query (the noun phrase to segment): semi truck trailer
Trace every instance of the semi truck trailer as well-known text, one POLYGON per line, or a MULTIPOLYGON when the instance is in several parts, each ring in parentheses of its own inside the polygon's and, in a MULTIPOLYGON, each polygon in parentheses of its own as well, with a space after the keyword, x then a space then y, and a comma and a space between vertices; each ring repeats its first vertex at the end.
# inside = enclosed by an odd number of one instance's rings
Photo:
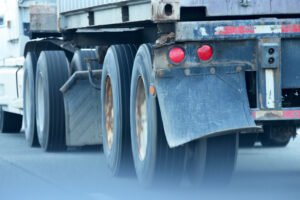
MULTIPOLYGON (((142 185, 150 186, 156 183, 166 182, 179 183, 186 174, 192 183, 201 185, 227 183, 230 179, 235 167, 239 141, 244 145, 252 146, 257 138, 266 146, 284 146, 295 136, 300 117, 299 89, 300 83, 299 55, 300 49, 300 2, 296 0, 283 1, 279 0, 197 0, 97 0, 59 0, 33 3, 29 7, 29 20, 27 26, 29 39, 24 46, 23 85, 23 105, 20 109, 22 114, 26 139, 29 146, 39 146, 46 151, 59 151, 71 146, 102 144, 107 163, 113 175, 119 176, 133 171, 142 185)), ((4 118, 11 113, 6 110, 7 105, 3 104, 4 118)), ((3 124, 13 123, 12 118, 3 124)), ((30 1, 18 1, 21 5, 30 1)))

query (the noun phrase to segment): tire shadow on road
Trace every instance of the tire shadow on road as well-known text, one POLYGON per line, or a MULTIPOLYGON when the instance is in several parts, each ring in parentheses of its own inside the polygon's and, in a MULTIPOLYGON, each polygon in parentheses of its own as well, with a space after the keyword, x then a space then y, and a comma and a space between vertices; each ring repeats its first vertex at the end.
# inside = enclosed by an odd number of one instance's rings
POLYGON ((75 147, 68 147, 64 153, 94 153, 92 152, 99 153, 103 153, 103 149, 102 145, 85 145, 87 146, 75 147))

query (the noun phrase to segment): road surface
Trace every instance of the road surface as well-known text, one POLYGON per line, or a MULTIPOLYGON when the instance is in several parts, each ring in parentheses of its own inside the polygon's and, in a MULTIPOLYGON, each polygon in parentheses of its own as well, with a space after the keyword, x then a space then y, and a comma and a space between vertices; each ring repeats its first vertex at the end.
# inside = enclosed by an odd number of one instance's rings
POLYGON ((265 199, 300 200, 300 136, 289 144, 287 148, 262 148, 258 146, 251 149, 243 149, 239 150, 236 172, 231 183, 227 188, 217 189, 200 189, 187 186, 183 186, 179 188, 165 188, 143 189, 138 183, 135 177, 130 177, 116 178, 111 176, 106 164, 104 155, 100 147, 88 148, 73 148, 65 152, 57 153, 46 153, 38 148, 28 148, 25 142, 24 134, 0 134, 0 200, 47 199, 105 200, 118 199, 142 200, 153 199, 180 199, 184 200, 201 199, 219 199, 232 200, 255 199, 265 199))

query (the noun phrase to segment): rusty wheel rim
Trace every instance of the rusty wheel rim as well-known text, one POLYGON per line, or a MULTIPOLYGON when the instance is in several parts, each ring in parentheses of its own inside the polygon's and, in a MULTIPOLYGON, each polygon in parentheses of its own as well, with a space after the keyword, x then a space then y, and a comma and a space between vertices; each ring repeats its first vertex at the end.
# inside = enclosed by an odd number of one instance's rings
POLYGON ((147 113, 146 94, 143 80, 140 76, 137 83, 136 108, 136 126, 137 142, 139 157, 139 158, 142 162, 145 159, 147 148, 148 139, 147 134, 148 136, 148 131, 147 126, 148 128, 147 119, 147 113))
POLYGON ((112 89, 111 80, 109 76, 106 77, 105 90, 106 91, 105 98, 105 115, 106 121, 105 119, 106 133, 106 139, 109 150, 111 150, 113 142, 113 138, 114 134, 113 133, 114 115, 113 102, 113 98, 112 89))

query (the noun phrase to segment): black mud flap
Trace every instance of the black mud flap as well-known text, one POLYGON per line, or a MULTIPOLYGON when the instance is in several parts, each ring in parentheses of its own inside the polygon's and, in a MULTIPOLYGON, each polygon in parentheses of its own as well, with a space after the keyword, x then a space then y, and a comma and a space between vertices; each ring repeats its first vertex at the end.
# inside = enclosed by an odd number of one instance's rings
POLYGON ((187 76, 182 70, 172 70, 172 74, 167 75, 161 78, 156 77, 155 84, 167 141, 170 147, 175 147, 199 138, 228 133, 233 132, 238 132, 247 129, 258 129, 251 115, 246 89, 244 72, 229 73, 212 71, 204 74, 194 74, 190 70, 187 76))

